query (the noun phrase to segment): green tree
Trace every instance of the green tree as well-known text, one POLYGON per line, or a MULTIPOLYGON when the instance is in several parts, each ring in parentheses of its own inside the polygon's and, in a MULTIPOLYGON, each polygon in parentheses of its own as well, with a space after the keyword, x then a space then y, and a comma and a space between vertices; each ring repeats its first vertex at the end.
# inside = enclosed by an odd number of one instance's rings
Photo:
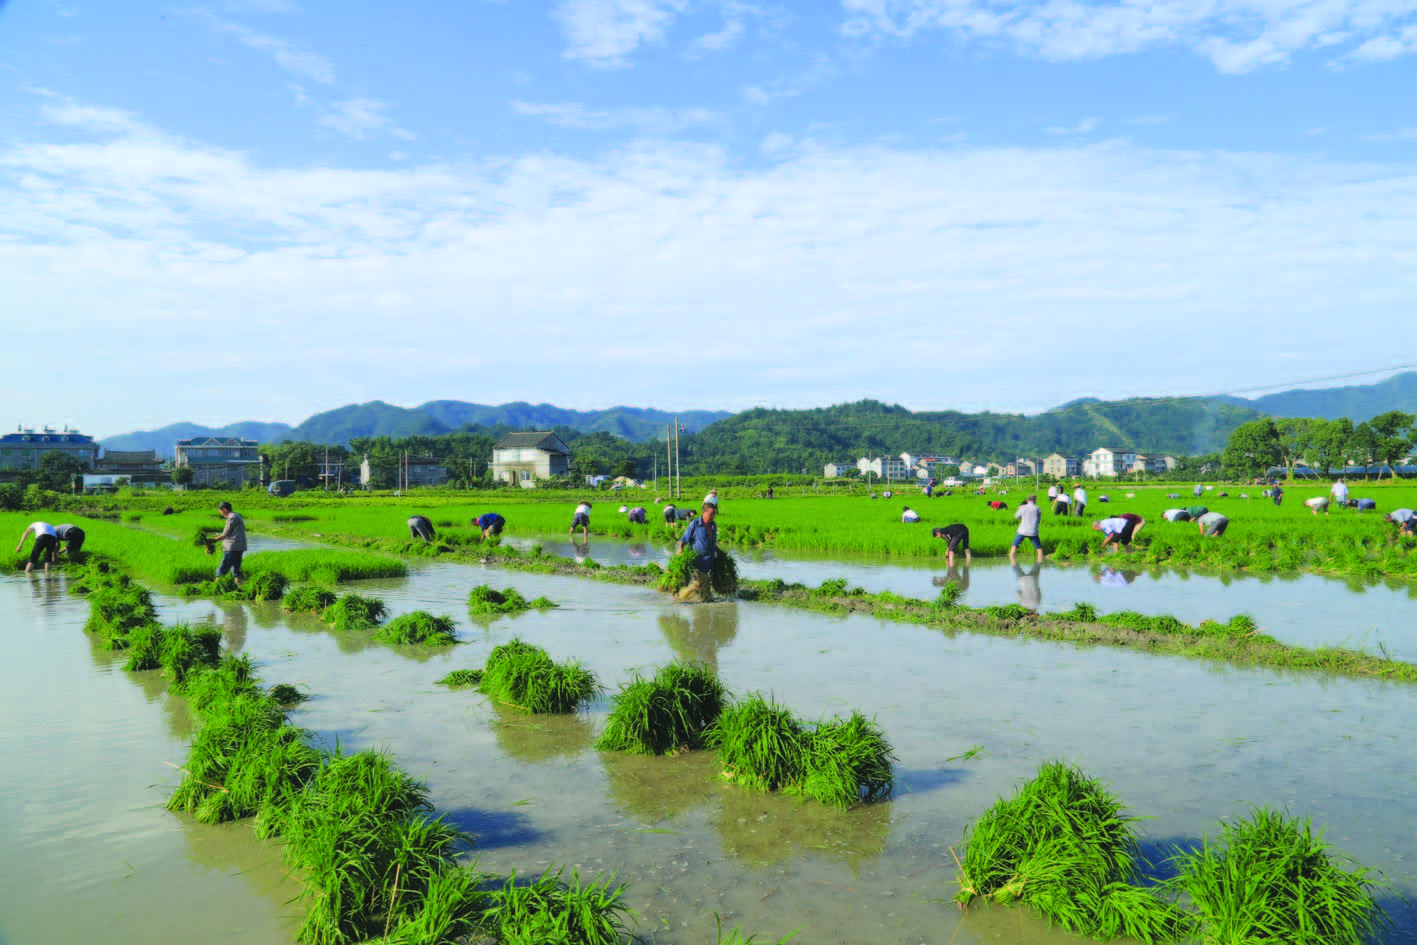
POLYGON ((173 484, 184 488, 192 483, 194 476, 194 472, 190 466, 176 466, 171 470, 170 477, 173 484))
POLYGON ((1395 467, 1407 454, 1412 445, 1413 424, 1414 420, 1413 415, 1402 411, 1394 410, 1373 417, 1369 422, 1375 434, 1375 457, 1379 462, 1388 467, 1392 477, 1396 478, 1395 467))
POLYGON ((1355 427, 1347 445, 1347 456, 1348 460, 1358 465, 1366 467, 1370 465, 1375 461, 1379 444, 1378 435, 1369 422, 1365 421, 1355 427))
POLYGON ((82 474, 87 468, 83 462, 68 452, 59 450, 50 450, 40 456, 37 466, 36 481, 42 489, 62 493, 72 493, 75 487, 75 476, 82 474))
POLYGON ((1279 464, 1282 457, 1282 449, 1279 432, 1273 419, 1267 418, 1239 425, 1232 433, 1222 455, 1222 462, 1226 468, 1235 474, 1246 478, 1260 475, 1271 467, 1279 464))
POLYGON ((1345 417, 1332 420, 1315 419, 1311 426, 1307 456, 1311 467, 1315 469, 1322 475, 1327 476, 1331 468, 1344 464, 1354 432, 1352 421, 1345 417))
POLYGON ((1284 418, 1277 422, 1282 459, 1286 469, 1286 478, 1292 480, 1294 469, 1298 462, 1303 459, 1311 444, 1316 421, 1306 418, 1284 418))
POLYGON ((616 469, 616 476, 624 477, 633 479, 638 478, 637 467, 635 460, 627 458, 619 463, 616 469))

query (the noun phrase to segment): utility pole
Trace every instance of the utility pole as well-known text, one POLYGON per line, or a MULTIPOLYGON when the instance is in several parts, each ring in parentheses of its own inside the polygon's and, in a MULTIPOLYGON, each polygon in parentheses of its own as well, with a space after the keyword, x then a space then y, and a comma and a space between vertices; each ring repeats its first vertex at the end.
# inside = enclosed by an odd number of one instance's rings
POLYGON ((670 427, 667 423, 666 428, 666 449, 667 471, 669 482, 669 491, 671 500, 674 497, 673 492, 673 474, 674 476, 671 448, 671 442, 672 436, 670 431, 670 427))
POLYGON ((329 452, 328 443, 325 447, 324 465, 322 479, 322 491, 328 491, 328 474, 329 452))
POLYGON ((676 498, 682 499, 682 469, 679 452, 679 436, 680 426, 679 426, 677 415, 674 419, 674 446, 677 477, 675 486, 676 498))

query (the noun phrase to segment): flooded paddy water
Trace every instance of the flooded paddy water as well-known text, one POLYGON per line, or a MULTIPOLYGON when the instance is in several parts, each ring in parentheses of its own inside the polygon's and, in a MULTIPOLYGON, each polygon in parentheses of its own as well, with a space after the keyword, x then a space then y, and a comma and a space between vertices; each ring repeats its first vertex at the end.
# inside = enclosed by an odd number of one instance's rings
MULTIPOLYGON (((1185 659, 940 631, 862 617, 835 617, 743 602, 677 606, 648 588, 416 560, 407 579, 361 582, 358 590, 384 598, 394 615, 419 608, 455 616, 465 644, 442 652, 392 647, 281 613, 277 607, 159 599, 163 620, 216 620, 233 650, 254 656, 264 681, 297 683, 315 696, 292 713, 296 723, 349 748, 387 746, 410 773, 429 780, 437 808, 476 836, 483 869, 528 874, 556 864, 624 880, 646 943, 712 943, 715 913, 770 941, 797 928, 802 943, 1080 943, 1018 909, 955 909, 955 850, 967 824, 1046 759, 1065 758, 1112 785, 1153 841, 1194 844, 1220 820, 1264 802, 1314 819, 1338 848, 1387 874, 1401 894, 1417 895, 1417 770, 1410 745, 1415 686, 1218 666, 1185 659), (579 658, 612 690, 636 668, 648 670, 676 657, 706 661, 738 695, 760 690, 809 720, 859 709, 876 717, 898 754, 895 799, 843 813, 720 783, 711 754, 651 759, 601 754, 591 747, 609 709, 608 696, 572 718, 533 717, 433 683, 451 669, 480 666, 490 649, 518 634, 558 659, 579 658), (466 616, 466 593, 481 582, 552 598, 560 608, 486 622, 466 616)), ((209 828, 163 810, 189 730, 185 711, 152 674, 129 675, 80 632, 87 608, 57 577, 0 577, 0 626, 13 654, 0 667, 0 786, 0 941, 5 945, 95 942, 291 941, 296 881, 282 878, 277 846, 255 841, 248 824, 209 828)), ((1087 599, 1102 608, 1168 612, 1189 620, 1249 611, 1274 632, 1282 597, 1312 595, 1389 630, 1411 623, 1412 601, 1404 591, 1349 593, 1342 582, 1139 577, 1107 596, 1084 567, 1045 568, 1039 576, 1045 610, 1087 599)), ((839 575, 868 588, 928 597, 942 568, 761 557, 745 560, 743 574, 813 582, 839 575)), ((968 603, 1015 602, 1018 589, 1013 569, 980 563, 972 569, 968 603)), ((601 561, 632 560, 631 544, 592 539, 590 555, 601 561)), ((1417 917, 1394 902, 1399 941, 1417 940, 1417 917)))

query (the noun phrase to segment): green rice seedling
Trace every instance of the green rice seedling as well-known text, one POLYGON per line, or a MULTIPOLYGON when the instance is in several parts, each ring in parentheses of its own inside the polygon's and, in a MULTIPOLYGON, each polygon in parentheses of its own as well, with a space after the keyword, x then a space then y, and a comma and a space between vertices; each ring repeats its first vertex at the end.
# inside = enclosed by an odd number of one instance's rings
POLYGON ((287 523, 310 522, 320 520, 319 516, 309 514, 297 513, 274 513, 271 517, 272 522, 287 523))
MULTIPOLYGON (((745 935, 738 926, 725 932, 722 926, 721 917, 715 912, 716 932, 715 945, 757 945, 757 935, 745 935)), ((798 930, 795 930, 779 940, 773 945, 784 945, 797 935, 798 930)))
POLYGON ((259 687, 253 671, 253 665, 249 656, 233 656, 229 654, 220 658, 214 666, 203 672, 192 672, 187 677, 181 690, 198 714, 208 714, 218 704, 243 695, 255 695, 259 693, 259 687))
POLYGON ((934 609, 944 611, 956 608, 959 604, 964 592, 959 583, 950 581, 943 585, 932 605, 934 609))
POLYGON ((1201 939, 1219 943, 1284 942, 1305 945, 1354 945, 1379 940, 1381 932, 1391 927, 1390 919, 1374 898, 1374 891, 1384 885, 1374 871, 1351 862, 1313 833, 1311 823, 1268 808, 1257 808, 1246 818, 1222 825, 1223 847, 1204 840, 1201 850, 1177 854, 1178 873, 1170 884, 1189 898, 1201 939))
POLYGON ((1123 924, 1144 942, 1165 940, 1167 929, 1146 927, 1171 913, 1125 891, 1137 880, 1140 855, 1132 825, 1135 819, 1124 814, 1121 804, 1100 782, 1061 762, 1048 762, 1010 798, 1001 798, 968 830, 956 901, 965 906, 979 896, 1001 904, 1024 902, 1071 932, 1096 935, 1106 921, 1109 927, 1123 924), (1107 899, 1120 893, 1120 897, 1104 906, 1107 899))
POLYGON ((1056 613, 1052 615, 1054 619, 1065 620, 1087 623, 1093 623, 1098 621, 1099 615, 1095 606, 1085 602, 1078 602, 1069 610, 1056 613))
POLYGON ((475 687, 479 685, 483 677, 483 671, 479 669, 459 669, 451 672, 445 676, 435 681, 435 684, 447 686, 454 689, 475 687))
POLYGON ((801 784, 806 768, 807 734, 799 721, 786 709, 754 693, 744 701, 726 706, 705 735, 707 745, 717 750, 727 778, 759 790, 770 791, 795 787, 801 784))
POLYGON ((84 626, 84 630, 112 637, 123 637, 135 628, 156 622, 157 612, 150 593, 147 589, 137 585, 108 584, 99 588, 89 595, 90 615, 84 626))
POLYGON ((1241 613, 1233 616, 1226 625, 1230 633, 1235 636, 1253 635, 1259 630, 1257 622, 1251 615, 1241 613))
POLYGON ((203 824, 223 822, 254 814, 275 797, 284 796, 299 788, 318 769, 319 753, 306 743, 303 733, 287 724, 278 704, 258 694, 247 693, 213 704, 206 720, 193 739, 184 771, 187 776, 168 801, 168 809, 187 812, 203 824))
POLYGON ((173 690, 183 692, 190 675, 216 665, 219 659, 222 636, 221 630, 212 626, 193 627, 183 622, 167 629, 162 638, 161 664, 165 675, 169 677, 173 690))
POLYGON ((387 612, 386 606, 381 600, 366 597, 353 593, 348 593, 338 598, 336 602, 326 607, 322 614, 322 619, 341 631, 357 631, 373 629, 381 623, 387 612))
POLYGON ((736 560, 722 548, 716 548, 711 577, 712 588, 716 594, 729 597, 736 596, 740 584, 736 560))
POLYGON ((637 674, 613 697, 614 705, 596 747, 603 750, 655 755, 703 747, 706 730, 721 714, 727 693, 717 677, 705 667, 675 662, 660 669, 652 680, 637 674))
POLYGON ((448 646, 458 642, 453 619, 448 616, 437 616, 425 611, 414 611, 395 618, 376 632, 375 639, 388 643, 433 646, 448 646))
POLYGON ((555 608, 556 604, 543 596, 529 601, 513 587, 500 591, 486 585, 479 585, 470 592, 468 602, 469 612, 473 615, 496 615, 517 613, 532 609, 555 608))
POLYGON ((493 893, 485 920, 503 945, 618 945, 631 941, 626 919, 632 914, 623 900, 624 887, 615 886, 613 876, 585 884, 574 871, 570 883, 562 881, 564 867, 546 873, 530 884, 517 885, 515 873, 508 879, 503 889, 493 893))
POLYGON ((129 645, 124 670, 132 672, 147 671, 161 668, 161 658, 165 643, 165 630, 160 624, 152 623, 133 629, 128 636, 129 645))
POLYGON ((450 867, 457 847, 471 840, 441 819, 429 819, 430 807, 426 785, 401 772, 383 752, 363 752, 349 756, 335 755, 299 790, 262 807, 257 820, 258 834, 283 836, 289 862, 310 880, 306 888, 307 915, 298 935, 312 945, 340 945, 373 937, 411 917, 433 880, 450 867))
POLYGON ((429 880, 419 900, 391 933, 378 941, 387 945, 463 945, 480 927, 482 914, 491 898, 491 893, 481 888, 482 878, 472 870, 453 867, 444 869, 429 880))
POLYGON ((1020 604, 1009 604, 1007 605, 994 605, 980 608, 979 611, 999 620, 1016 621, 1032 615, 1034 612, 1020 604))
POLYGON ((573 711, 583 702, 593 697, 600 689, 593 673, 576 662, 557 664, 541 649, 516 639, 493 649, 488 658, 479 687, 481 691, 493 698, 534 713, 560 713, 573 711))
POLYGON ((685 549, 670 558, 661 577, 657 583, 658 590, 668 593, 676 593, 690 584, 695 578, 694 564, 695 554, 693 549, 685 549))
POLYGON ((209 527, 199 525, 194 528, 191 537, 191 545, 195 547, 204 549, 209 554, 214 553, 214 546, 213 539, 208 536, 209 527))
POLYGON ((806 740, 804 775, 799 789, 800 794, 844 810, 862 801, 873 802, 889 798, 893 791, 893 750, 876 723, 855 710, 848 719, 819 723, 806 740))
POLYGON ((283 683, 272 686, 267 693, 272 700, 283 707, 293 706, 305 701, 310 698, 293 685, 283 683))
POLYGON ((282 599, 282 609, 289 612, 304 613, 321 613, 337 600, 337 594, 323 587, 313 586, 306 586, 287 593, 282 599))

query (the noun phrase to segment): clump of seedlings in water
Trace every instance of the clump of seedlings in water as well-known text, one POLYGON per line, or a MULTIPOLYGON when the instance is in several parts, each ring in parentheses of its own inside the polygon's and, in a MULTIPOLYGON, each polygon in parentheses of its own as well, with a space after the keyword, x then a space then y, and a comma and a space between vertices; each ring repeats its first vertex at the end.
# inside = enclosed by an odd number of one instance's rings
POLYGON ((249 575, 244 583, 239 584, 231 573, 209 581, 188 584, 183 587, 183 595, 189 597, 205 597, 233 601, 280 600, 284 594, 289 582, 285 575, 277 571, 263 570, 249 575))
POLYGON ((282 600, 282 609, 289 612, 304 613, 321 613, 338 599, 334 592, 322 587, 314 586, 306 586, 290 592, 285 595, 282 600))
POLYGON ((512 945, 559 942, 581 945, 619 945, 630 938, 625 919, 632 913, 623 901, 624 888, 615 884, 613 877, 586 883, 574 872, 569 883, 562 879, 563 869, 548 871, 532 883, 518 884, 515 873, 501 890, 493 892, 486 919, 498 940, 512 945))
POLYGON ((483 670, 477 669, 461 669, 450 672, 445 676, 435 681, 435 684, 457 689, 474 687, 479 685, 483 676, 483 670))
POLYGON ((1010 798, 998 800, 967 832, 956 901, 965 907, 979 897, 1001 904, 1023 902, 1071 932, 1105 938, 1126 934, 1146 942, 1173 940, 1184 925, 1184 915, 1173 905, 1137 885, 1142 858, 1133 828, 1134 820, 1104 785, 1062 762, 1048 762, 1010 798))
POLYGON ((705 732, 721 713, 728 694, 716 676, 703 666, 675 662, 663 667, 650 679, 637 673, 613 698, 613 707, 596 748, 651 756, 704 747, 705 732))
POLYGON ((412 644, 428 646, 448 646, 458 642, 454 622, 451 617, 434 615, 426 611, 414 611, 395 618, 376 632, 375 639, 385 642, 400 644, 412 644))
POLYGON ((726 779, 760 790, 797 794, 840 808, 887 799, 893 791, 894 751, 876 724, 855 711, 847 720, 836 719, 809 725, 797 720, 788 710, 755 694, 742 702, 727 706, 706 733, 706 744, 717 749, 726 779))
POLYGON ((517 613, 532 609, 544 609, 557 607, 555 603, 543 596, 529 601, 513 587, 500 591, 486 585, 479 585, 470 592, 468 602, 469 612, 473 615, 497 615, 517 613))
POLYGON ((282 706, 291 706, 306 701, 309 697, 293 685, 282 683, 272 686, 268 692, 269 697, 278 704, 282 706))
POLYGON ((365 597, 354 593, 348 593, 340 597, 323 611, 322 619, 341 631, 356 631, 373 629, 381 623, 387 612, 384 602, 378 599, 365 597))
POLYGON ((574 711, 580 704, 594 697, 600 688, 593 672, 575 661, 558 664, 542 649, 517 639, 492 649, 478 684, 479 690, 494 699, 533 713, 565 713, 574 711))
MULTIPOLYGON (((692 548, 687 548, 671 557, 657 583, 657 588, 662 592, 675 593, 690 585, 696 578, 695 560, 696 554, 692 548)), ((723 596, 732 597, 737 595, 740 584, 735 558, 721 548, 717 548, 715 554, 710 580, 714 593, 723 596)))
POLYGON ((1378 940, 1392 923, 1373 895, 1380 884, 1373 871, 1351 863, 1313 833, 1311 823, 1271 809, 1259 808, 1243 819, 1222 825, 1223 845, 1213 845, 1207 840, 1199 850, 1181 853, 1174 859, 1180 871, 1170 884, 1187 897, 1194 911, 1194 935, 1204 942, 1271 942, 1355 945, 1378 940))

